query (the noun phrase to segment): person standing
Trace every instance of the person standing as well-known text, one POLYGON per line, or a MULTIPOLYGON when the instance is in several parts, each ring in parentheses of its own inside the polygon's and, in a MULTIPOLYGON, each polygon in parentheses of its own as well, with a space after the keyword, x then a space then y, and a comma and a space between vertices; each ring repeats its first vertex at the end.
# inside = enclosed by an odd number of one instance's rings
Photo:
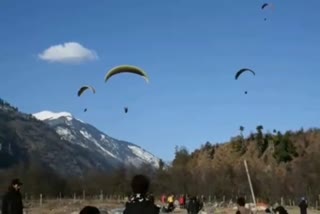
POLYGON ((300 210, 300 214, 307 214, 308 203, 307 202, 305 198, 303 197, 300 202, 299 205, 300 210))
POLYGON ((126 204, 123 214, 159 214, 160 210, 160 208, 155 205, 153 200, 148 197, 147 195, 149 188, 150 182, 148 178, 146 176, 142 175, 135 175, 132 180, 131 183, 131 187, 134 195, 132 196, 126 204))
POLYGON ((188 205, 187 210, 188 214, 198 214, 201 209, 201 206, 198 199, 196 198, 198 197, 193 196, 195 197, 191 197, 189 202, 188 205))
POLYGON ((22 183, 19 179, 13 179, 6 194, 3 196, 2 203, 2 214, 23 214, 23 207, 22 196, 20 190, 22 183))
POLYGON ((240 197, 237 199, 238 209, 236 212, 236 214, 252 214, 252 211, 249 209, 245 207, 246 201, 245 203, 245 199, 246 198, 240 197))

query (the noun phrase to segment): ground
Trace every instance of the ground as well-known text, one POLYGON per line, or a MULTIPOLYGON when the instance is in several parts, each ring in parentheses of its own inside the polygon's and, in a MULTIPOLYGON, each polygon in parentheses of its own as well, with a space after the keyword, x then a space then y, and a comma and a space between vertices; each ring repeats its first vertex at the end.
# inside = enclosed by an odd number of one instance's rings
MULTIPOLYGON (((115 200, 103 200, 105 201, 97 200, 88 200, 84 201, 80 200, 48 200, 43 202, 40 207, 40 201, 26 202, 26 206, 25 213, 28 214, 78 214, 81 208, 87 205, 92 205, 98 207, 102 211, 107 211, 109 213, 118 214, 122 212, 109 212, 115 209, 124 207, 124 202, 119 201, 115 200)), ((231 208, 218 208, 213 211, 213 207, 206 207, 207 212, 203 212, 209 214, 213 213, 226 214, 235 214, 235 211, 231 208)), ((289 213, 290 214, 300 214, 299 210, 295 207, 286 207, 289 213)), ((187 214, 186 210, 176 209, 173 213, 187 214)), ((320 211, 312 210, 314 209, 309 209, 307 214, 320 214, 320 211)), ((102 212, 105 213, 107 212, 102 212)))

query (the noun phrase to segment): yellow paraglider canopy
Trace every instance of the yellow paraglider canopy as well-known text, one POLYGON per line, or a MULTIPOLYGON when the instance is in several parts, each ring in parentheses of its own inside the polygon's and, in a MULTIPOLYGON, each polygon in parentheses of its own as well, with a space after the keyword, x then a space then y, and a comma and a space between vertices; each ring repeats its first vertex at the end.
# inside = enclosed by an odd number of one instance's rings
POLYGON ((105 82, 106 82, 113 76, 122 73, 131 73, 136 74, 141 76, 145 79, 147 83, 149 82, 149 78, 147 73, 140 68, 135 66, 129 65, 121 65, 113 68, 108 71, 105 77, 105 82))

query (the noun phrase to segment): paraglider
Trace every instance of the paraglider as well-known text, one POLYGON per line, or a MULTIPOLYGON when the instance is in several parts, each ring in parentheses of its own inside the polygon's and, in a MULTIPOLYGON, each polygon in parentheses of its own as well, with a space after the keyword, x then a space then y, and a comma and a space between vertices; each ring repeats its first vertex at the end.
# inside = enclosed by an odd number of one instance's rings
POLYGON ((236 73, 235 78, 237 80, 241 74, 247 71, 251 72, 254 76, 255 74, 256 73, 252 70, 247 68, 243 68, 241 69, 236 73))
POLYGON ((129 112, 128 111, 128 107, 125 107, 124 110, 125 113, 129 112))
POLYGON ((77 95, 80 97, 85 91, 90 89, 94 94, 96 93, 95 89, 91 86, 83 86, 78 90, 77 95))
MULTIPOLYGON (((92 86, 84 85, 86 86, 83 86, 79 89, 77 93, 78 97, 80 97, 86 90, 90 90, 95 94, 96 91, 95 90, 92 86)), ((82 111, 87 112, 87 108, 86 108, 82 111)))
POLYGON ((105 82, 106 82, 113 76, 122 73, 131 73, 139 75, 144 78, 147 83, 149 82, 149 78, 147 73, 140 68, 130 65, 121 65, 113 68, 108 71, 105 77, 105 82))
MULTIPOLYGON (((272 7, 272 4, 266 3, 265 3, 261 6, 261 10, 263 10, 268 7, 272 7)), ((266 19, 268 18, 264 18, 264 21, 268 20, 266 19)))
MULTIPOLYGON (((243 73, 247 71, 247 72, 251 72, 254 76, 255 74, 256 73, 252 70, 247 68, 243 68, 241 69, 236 73, 235 77, 236 81, 243 73)), ((246 94, 249 92, 245 91, 244 93, 246 94)))

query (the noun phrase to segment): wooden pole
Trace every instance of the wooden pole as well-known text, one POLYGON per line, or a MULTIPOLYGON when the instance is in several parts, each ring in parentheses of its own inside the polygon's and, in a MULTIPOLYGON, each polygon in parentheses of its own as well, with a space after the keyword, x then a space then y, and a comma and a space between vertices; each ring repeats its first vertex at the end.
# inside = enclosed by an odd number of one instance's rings
POLYGON ((250 188, 253 200, 254 205, 256 206, 256 201, 253 189, 251 180, 247 164, 246 160, 244 160, 244 163, 247 175, 250 188))

